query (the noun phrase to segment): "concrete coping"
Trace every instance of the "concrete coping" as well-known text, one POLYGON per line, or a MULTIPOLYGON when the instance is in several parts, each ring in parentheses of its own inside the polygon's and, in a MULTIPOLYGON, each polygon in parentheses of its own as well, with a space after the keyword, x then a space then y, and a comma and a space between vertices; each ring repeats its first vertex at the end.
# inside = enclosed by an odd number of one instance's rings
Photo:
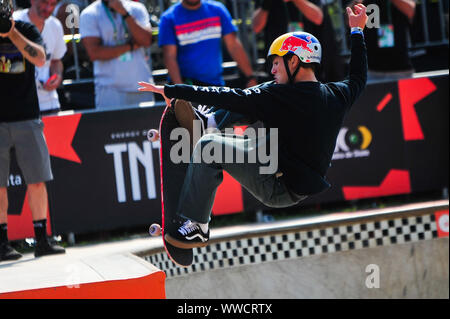
MULTIPOLYGON (((319 216, 298 218, 290 220, 256 224, 251 224, 211 229, 210 244, 232 239, 236 239, 254 237, 262 235, 287 233, 294 231, 316 229, 324 228, 333 225, 350 224, 368 220, 381 220, 389 217, 401 215, 405 217, 427 214, 431 210, 448 209, 449 205, 449 200, 437 200, 396 206, 383 208, 370 209, 354 212, 340 212, 319 216)), ((164 250, 161 240, 161 246, 136 252, 136 255, 141 256, 150 255, 164 250)))

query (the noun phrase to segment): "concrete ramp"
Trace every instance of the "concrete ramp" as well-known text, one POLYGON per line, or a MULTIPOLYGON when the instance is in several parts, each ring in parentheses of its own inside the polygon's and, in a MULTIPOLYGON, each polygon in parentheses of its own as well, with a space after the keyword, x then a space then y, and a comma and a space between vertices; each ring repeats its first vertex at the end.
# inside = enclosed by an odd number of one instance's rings
POLYGON ((449 298, 449 270, 448 266, 449 252, 448 238, 405 244, 333 253, 301 258, 214 270, 168 279, 166 283, 167 298, 219 298, 223 299, 242 298, 308 299, 335 298, 449 298), (372 279, 375 264, 379 274, 379 286, 372 279))
POLYGON ((293 298, 449 298, 449 251, 448 228, 448 201, 437 201, 350 213, 338 213, 330 215, 266 224, 242 226, 213 230, 211 236, 211 245, 195 250, 193 266, 181 269, 170 262, 163 251, 157 249, 140 253, 145 259, 166 272, 166 298, 293 298))

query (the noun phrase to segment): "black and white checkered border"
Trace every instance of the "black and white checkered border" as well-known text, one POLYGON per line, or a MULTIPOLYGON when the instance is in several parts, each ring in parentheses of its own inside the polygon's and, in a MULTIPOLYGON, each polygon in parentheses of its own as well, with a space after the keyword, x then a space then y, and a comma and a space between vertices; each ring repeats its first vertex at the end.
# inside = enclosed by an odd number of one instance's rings
POLYGON ((296 258, 335 252, 420 241, 438 237, 434 214, 399 218, 377 221, 369 221, 350 225, 332 226, 319 229, 294 231, 287 234, 265 235, 249 238, 239 239, 213 243, 206 247, 194 249, 194 262, 190 267, 182 268, 173 264, 164 251, 143 257, 146 260, 165 272, 167 277, 174 277, 209 270, 223 268, 296 258))

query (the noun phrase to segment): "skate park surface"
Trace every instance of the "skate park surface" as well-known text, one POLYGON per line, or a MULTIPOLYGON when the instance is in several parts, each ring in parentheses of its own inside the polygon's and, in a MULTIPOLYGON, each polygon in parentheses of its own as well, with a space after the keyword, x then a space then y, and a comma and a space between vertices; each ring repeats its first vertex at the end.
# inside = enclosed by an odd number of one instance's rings
POLYGON ((266 299, 399 298, 449 298, 448 199, 378 209, 372 209, 350 213, 344 212, 314 217, 212 229, 210 246, 194 250, 195 258, 193 265, 187 268, 179 268, 170 261, 164 251, 160 237, 153 238, 145 237, 115 242, 67 248, 65 255, 36 258, 30 253, 18 260, 0 263, 0 298, 32 298, 93 299, 97 298, 170 299, 266 299))

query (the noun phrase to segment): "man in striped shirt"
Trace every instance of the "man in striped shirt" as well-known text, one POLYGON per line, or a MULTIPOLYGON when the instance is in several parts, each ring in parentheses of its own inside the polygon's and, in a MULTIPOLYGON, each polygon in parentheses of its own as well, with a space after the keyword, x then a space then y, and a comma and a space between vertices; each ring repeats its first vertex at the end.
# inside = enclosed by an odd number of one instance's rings
POLYGON ((222 3, 210 0, 182 0, 173 5, 162 14, 159 26, 159 45, 163 50, 165 64, 168 70, 171 82, 178 84, 184 83, 189 84, 224 85, 222 65, 222 48, 221 43, 223 39, 227 50, 246 78, 246 87, 257 85, 253 72, 250 61, 243 47, 236 34, 237 29, 232 23, 231 15, 222 3))

